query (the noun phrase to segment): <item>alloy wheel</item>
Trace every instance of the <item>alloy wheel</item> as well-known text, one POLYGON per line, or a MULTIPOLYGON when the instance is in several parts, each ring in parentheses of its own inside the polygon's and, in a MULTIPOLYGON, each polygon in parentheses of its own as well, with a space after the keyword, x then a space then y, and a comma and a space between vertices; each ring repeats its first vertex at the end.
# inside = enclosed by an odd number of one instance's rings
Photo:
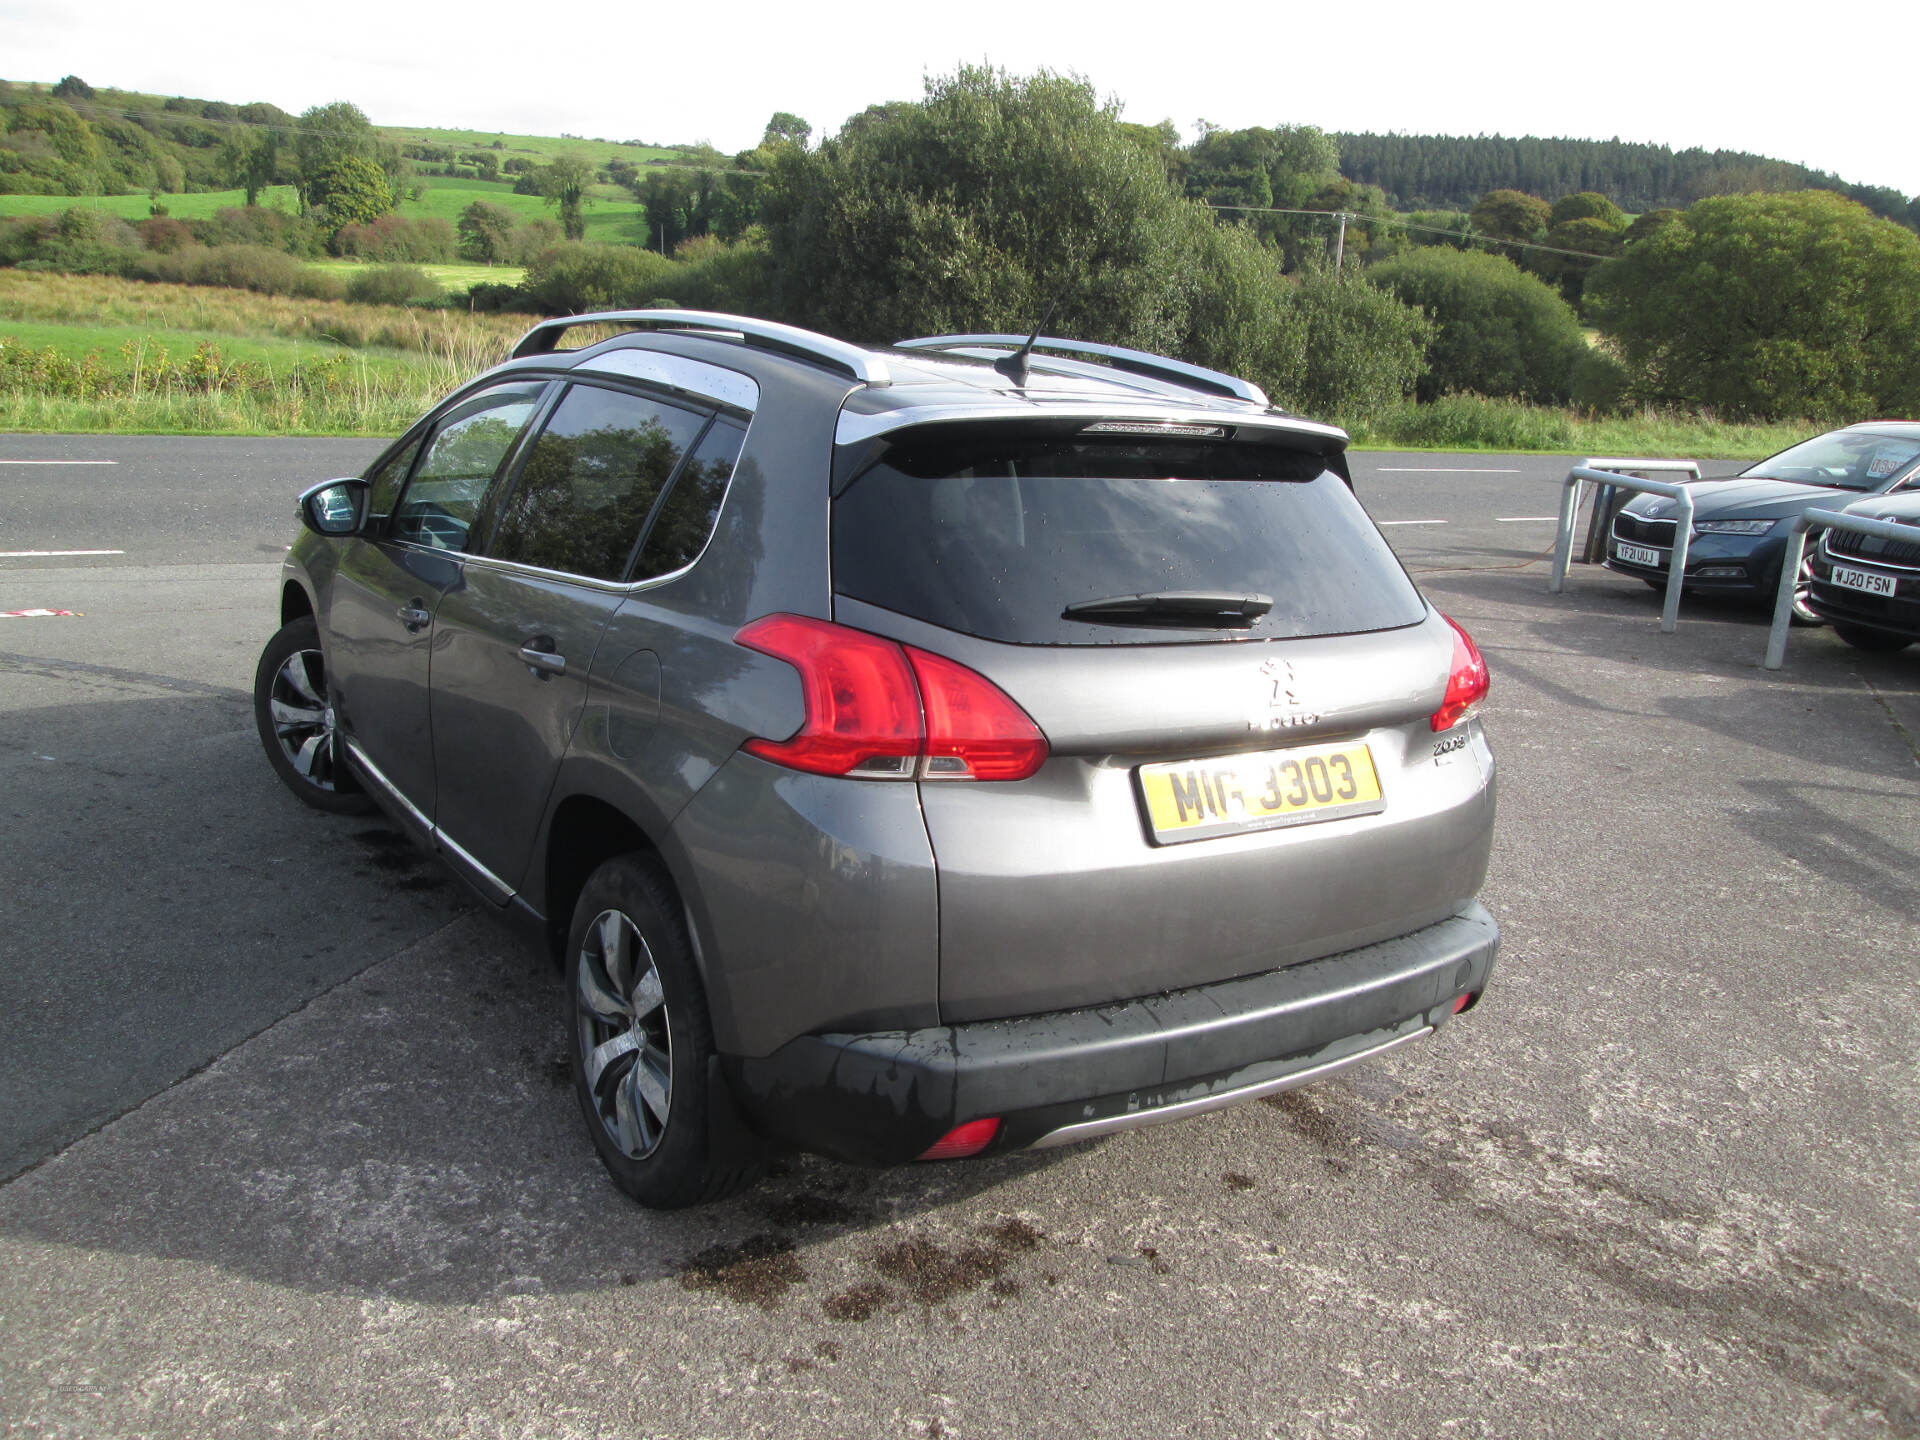
POLYGON ((304 649, 291 652, 275 673, 268 700, 274 734, 288 762, 304 781, 317 789, 331 793, 340 789, 339 741, 333 707, 327 698, 324 658, 318 649, 304 649))
POLYGON ((577 967, 578 983, 575 998, 577 1046, 585 1084, 602 1127, 620 1152, 632 1159, 644 1159, 658 1147, 664 1135, 672 1099, 672 1049, 662 981, 651 950, 631 919, 616 908, 602 911, 586 930, 577 967))

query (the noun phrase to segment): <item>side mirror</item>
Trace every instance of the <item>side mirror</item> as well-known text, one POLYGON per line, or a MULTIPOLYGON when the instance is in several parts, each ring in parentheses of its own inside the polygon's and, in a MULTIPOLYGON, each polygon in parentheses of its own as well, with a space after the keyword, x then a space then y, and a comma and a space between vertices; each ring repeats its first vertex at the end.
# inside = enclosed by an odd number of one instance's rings
POLYGON ((346 478, 324 482, 300 494, 298 505, 299 518, 311 530, 323 536, 340 537, 358 533, 364 520, 368 485, 364 479, 346 478))

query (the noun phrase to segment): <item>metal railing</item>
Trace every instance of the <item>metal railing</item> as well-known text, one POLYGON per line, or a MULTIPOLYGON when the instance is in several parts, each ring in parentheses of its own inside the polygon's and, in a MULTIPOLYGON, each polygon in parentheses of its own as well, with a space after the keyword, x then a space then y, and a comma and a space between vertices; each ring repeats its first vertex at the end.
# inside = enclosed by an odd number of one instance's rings
POLYGON ((1816 528, 1843 529, 1898 542, 1914 543, 1917 528, 1846 512, 1811 507, 1794 518, 1789 530, 1763 665, 1765 669, 1778 670, 1783 666, 1788 635, 1791 626, 1793 598, 1803 561, 1809 530, 1816 528))
MULTIPOLYGON (((1691 461, 1591 458, 1570 470, 1563 482, 1552 570, 1548 588, 1551 594, 1564 591, 1580 497, 1580 486, 1585 483, 1662 495, 1676 500, 1679 504, 1660 630, 1671 634, 1676 626, 1694 512, 1693 498, 1685 486, 1624 473, 1628 471, 1662 471, 1688 474, 1697 481, 1700 477, 1698 463, 1691 461)), ((1596 503, 1593 524, 1603 524, 1601 507, 1596 503)))

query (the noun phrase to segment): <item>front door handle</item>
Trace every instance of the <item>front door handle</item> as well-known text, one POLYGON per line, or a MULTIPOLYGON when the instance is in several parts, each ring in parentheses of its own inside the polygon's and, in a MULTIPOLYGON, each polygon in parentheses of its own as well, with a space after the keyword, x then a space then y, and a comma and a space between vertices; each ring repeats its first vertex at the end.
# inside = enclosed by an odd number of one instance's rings
POLYGON ((524 644, 518 651, 519 657, 537 677, 544 678, 551 675, 564 675, 566 668, 566 657, 553 652, 553 641, 545 637, 537 637, 524 644))
POLYGON ((429 624, 432 618, 431 612, 424 607, 420 599, 416 598, 401 607, 395 612, 403 624, 410 631, 419 629, 429 624))

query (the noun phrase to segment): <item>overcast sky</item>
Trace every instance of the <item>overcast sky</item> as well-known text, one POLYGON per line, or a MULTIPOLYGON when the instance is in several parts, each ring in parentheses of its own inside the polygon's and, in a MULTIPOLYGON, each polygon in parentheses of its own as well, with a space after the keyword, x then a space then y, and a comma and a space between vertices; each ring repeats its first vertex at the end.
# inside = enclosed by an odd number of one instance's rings
POLYGON ((1704 6, 1679 0, 1568 4, 1185 4, 786 5, 588 0, 507 7, 356 0, 293 7, 250 0, 0 0, 5 79, 51 81, 73 72, 93 85, 238 102, 264 99, 293 112, 343 98, 378 122, 669 142, 707 140, 728 153, 752 146, 774 110, 797 112, 822 135, 873 102, 921 97, 924 77, 982 60, 1021 74, 1043 67, 1082 74, 1137 122, 1172 119, 1190 140, 1200 118, 1228 127, 1309 123, 1330 130, 1593 137, 1742 150, 1838 173, 1847 180, 1920 193, 1910 58, 1920 34, 1920 7, 1907 0, 1704 6))

